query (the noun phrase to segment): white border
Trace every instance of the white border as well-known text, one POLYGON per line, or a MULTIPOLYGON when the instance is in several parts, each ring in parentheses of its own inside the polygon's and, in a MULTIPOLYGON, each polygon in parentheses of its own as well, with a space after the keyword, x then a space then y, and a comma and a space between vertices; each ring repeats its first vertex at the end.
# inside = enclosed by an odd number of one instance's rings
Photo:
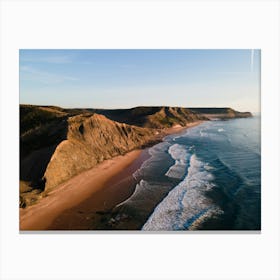
POLYGON ((1 279, 196 279, 279 279, 279 235, 279 196, 279 76, 279 1, 273 1, 143 1, 139 2, 115 1, 15 1, 1 1, 1 164, 1 279), (262 50, 262 234, 206 234, 141 235, 63 234, 19 234, 18 227, 18 78, 18 52, 19 48, 212 48, 253 48, 262 50))

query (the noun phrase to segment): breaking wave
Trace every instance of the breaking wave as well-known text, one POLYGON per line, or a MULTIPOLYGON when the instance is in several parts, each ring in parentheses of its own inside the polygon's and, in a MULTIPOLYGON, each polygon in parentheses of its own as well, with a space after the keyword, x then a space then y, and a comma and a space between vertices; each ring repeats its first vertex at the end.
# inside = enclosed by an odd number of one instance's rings
POLYGON ((175 164, 171 166, 167 172, 164 174, 169 177, 178 179, 182 179, 186 173, 187 165, 190 159, 190 155, 187 150, 185 146, 179 144, 175 144, 170 147, 169 148, 168 152, 175 161, 175 164))
MULTIPOLYGON (((194 154, 190 156, 190 161, 186 177, 175 188, 171 190, 161 203, 157 206, 152 214, 142 228, 142 230, 166 230, 164 231, 178 230, 195 229, 200 223, 208 218, 224 214, 221 208, 213 203, 205 194, 206 192, 210 190, 215 186, 213 182, 214 178, 212 174, 209 171, 209 165, 201 161, 194 154)), ((177 157, 178 153, 177 152, 172 154, 177 157)), ((176 146, 179 152, 178 146, 176 146)))
POLYGON ((150 148, 146 151, 150 156, 134 174, 135 182, 135 191, 128 199, 117 206, 117 212, 126 214, 131 220, 136 221, 142 230, 151 231, 161 230, 165 231, 178 230, 205 230, 260 229, 261 219, 260 195, 261 191, 260 178, 260 143, 258 119, 241 119, 226 121, 206 122, 196 127, 191 128, 179 134, 166 136, 162 142, 150 148))

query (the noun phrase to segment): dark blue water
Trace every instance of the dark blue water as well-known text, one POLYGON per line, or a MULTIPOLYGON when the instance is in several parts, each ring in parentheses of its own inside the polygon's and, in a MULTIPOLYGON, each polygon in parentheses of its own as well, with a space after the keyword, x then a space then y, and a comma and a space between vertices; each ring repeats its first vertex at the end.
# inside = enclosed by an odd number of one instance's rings
POLYGON ((261 164, 260 141, 260 117, 253 118, 206 122, 196 127, 189 129, 181 135, 166 137, 164 142, 152 147, 150 151, 152 158, 145 163, 138 174, 141 178, 140 182, 137 186, 137 193, 141 192, 141 186, 145 185, 145 189, 156 189, 165 184, 170 185, 173 181, 173 186, 167 195, 156 207, 144 225, 142 230, 185 230, 208 229, 257 230, 261 228, 261 164))
POLYGON ((261 164, 260 141, 260 117, 253 118, 236 119, 225 121, 209 121, 189 129, 183 133, 166 137, 163 142, 149 148, 150 157, 134 175, 137 182, 135 191, 131 197, 120 205, 123 209, 132 208, 142 222, 144 230, 259 230, 261 226, 261 164))

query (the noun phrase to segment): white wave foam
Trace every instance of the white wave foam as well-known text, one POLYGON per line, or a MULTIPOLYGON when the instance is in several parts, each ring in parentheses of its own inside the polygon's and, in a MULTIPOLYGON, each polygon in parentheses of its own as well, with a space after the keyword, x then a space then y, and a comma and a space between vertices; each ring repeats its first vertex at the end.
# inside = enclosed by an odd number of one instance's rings
POLYGON ((190 158, 190 155, 187 150, 187 147, 179 144, 175 144, 170 147, 169 146, 168 152, 175 161, 175 164, 169 168, 165 175, 169 177, 178 179, 182 179, 186 172, 187 164, 190 158))
POLYGON ((196 155, 192 155, 190 159, 190 166, 188 169, 188 174, 182 182, 172 190, 169 193, 161 203, 157 206, 152 214, 142 228, 144 230, 172 230, 195 229, 198 223, 210 216, 222 214, 222 210, 211 202, 212 201, 205 196, 205 191, 211 189, 214 185, 212 182, 214 178, 212 174, 206 170, 210 166, 197 159, 196 155))
POLYGON ((202 137, 206 137, 207 136, 207 132, 206 134, 202 128, 199 132, 200 136, 202 137))
POLYGON ((118 204, 116 207, 117 208, 121 206, 131 206, 135 210, 139 212, 144 212, 148 210, 149 212, 154 208, 156 204, 156 203, 160 201, 158 199, 163 197, 170 189, 170 184, 166 184, 154 182, 147 181, 142 179, 136 186, 134 191, 132 195, 124 201, 118 204), (150 210, 149 207, 153 207, 150 210))
POLYGON ((134 191, 132 195, 124 201, 118 204, 116 207, 118 207, 124 204, 126 204, 132 201, 140 194, 141 194, 142 191, 146 189, 147 190, 151 189, 150 188, 149 183, 146 181, 145 180, 141 180, 136 186, 134 191))
POLYGON ((222 128, 219 128, 218 131, 219 132, 221 132, 226 131, 222 128))

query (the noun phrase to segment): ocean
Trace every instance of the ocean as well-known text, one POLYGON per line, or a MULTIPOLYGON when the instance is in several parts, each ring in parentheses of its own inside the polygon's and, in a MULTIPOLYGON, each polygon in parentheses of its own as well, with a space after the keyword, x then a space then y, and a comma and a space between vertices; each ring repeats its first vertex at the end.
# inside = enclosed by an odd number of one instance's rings
POLYGON ((164 141, 148 149, 150 156, 134 174, 137 183, 134 194, 121 205, 134 207, 143 220, 142 230, 163 231, 186 230, 261 230, 261 165, 260 116, 251 118, 240 118, 240 119, 208 121, 187 130, 179 134, 165 137, 164 141))

